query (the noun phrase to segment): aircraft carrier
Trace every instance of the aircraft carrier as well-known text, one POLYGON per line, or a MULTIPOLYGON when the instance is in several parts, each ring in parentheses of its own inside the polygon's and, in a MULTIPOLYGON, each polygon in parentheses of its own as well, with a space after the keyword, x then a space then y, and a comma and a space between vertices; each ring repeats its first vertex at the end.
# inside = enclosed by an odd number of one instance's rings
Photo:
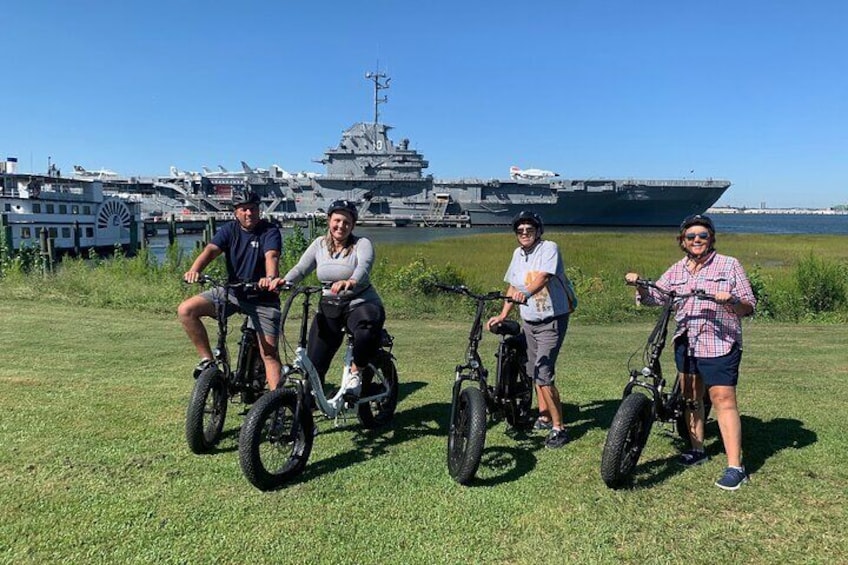
POLYGON ((376 225, 508 225, 515 214, 522 210, 538 212, 548 225, 609 226, 675 226, 686 215, 703 212, 717 201, 731 184, 725 180, 564 179, 551 173, 527 178, 515 173, 508 179, 477 179, 439 180, 423 173, 429 164, 422 154, 411 148, 408 138, 395 143, 388 136, 391 126, 379 122, 379 105, 387 100, 379 92, 388 87, 389 80, 384 73, 367 73, 365 77, 374 83, 374 121, 355 124, 346 130, 337 146, 327 150, 317 162, 325 166, 325 172, 291 174, 276 166, 269 169, 251 169, 243 163, 244 171, 231 175, 206 175, 201 178, 199 192, 224 201, 235 187, 249 185, 262 194, 268 215, 283 220, 297 219, 324 212, 334 200, 347 199, 358 203, 361 223, 376 225))

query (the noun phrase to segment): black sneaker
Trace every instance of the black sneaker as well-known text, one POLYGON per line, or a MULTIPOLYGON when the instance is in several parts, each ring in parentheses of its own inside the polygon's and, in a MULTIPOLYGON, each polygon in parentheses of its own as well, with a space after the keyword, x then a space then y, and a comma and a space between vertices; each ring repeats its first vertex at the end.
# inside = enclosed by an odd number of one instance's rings
POLYGON ((688 450, 683 452, 678 459, 678 463, 686 467, 692 467, 700 465, 708 461, 709 457, 704 451, 692 450, 688 450))
POLYGON ((207 358, 203 358, 198 364, 194 370, 193 376, 196 380, 204 370, 211 365, 214 364, 214 360, 207 358))
POLYGON ((570 440, 565 429, 555 430, 557 429, 552 429, 548 435, 545 441, 545 447, 553 449, 562 447, 563 446, 570 441, 570 440))
POLYGON ((534 422, 533 429, 537 431, 548 431, 552 430, 553 426, 552 421, 544 419, 540 417, 534 422))

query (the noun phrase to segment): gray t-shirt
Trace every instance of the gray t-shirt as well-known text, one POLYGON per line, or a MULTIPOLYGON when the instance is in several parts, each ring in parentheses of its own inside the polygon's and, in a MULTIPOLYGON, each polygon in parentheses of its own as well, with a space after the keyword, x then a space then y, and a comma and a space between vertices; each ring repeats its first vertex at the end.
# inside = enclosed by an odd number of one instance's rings
POLYGON ((564 264, 556 243, 552 241, 542 240, 527 252, 519 246, 514 252, 510 264, 504 278, 505 282, 518 289, 526 292, 528 283, 534 279, 540 272, 552 275, 546 286, 528 299, 527 303, 518 306, 522 320, 533 322, 544 320, 572 312, 573 307, 569 302, 565 287, 568 283, 564 271, 564 264))
POLYGON ((319 281, 323 284, 329 284, 341 280, 352 279, 358 281, 352 292, 358 296, 350 302, 352 306, 367 302, 372 303, 381 303, 380 298, 370 281, 370 272, 375 258, 373 246, 369 239, 360 237, 353 246, 353 250, 345 256, 340 253, 331 253, 324 244, 324 236, 320 236, 313 241, 303 254, 298 262, 284 277, 288 283, 297 283, 314 270, 319 281))

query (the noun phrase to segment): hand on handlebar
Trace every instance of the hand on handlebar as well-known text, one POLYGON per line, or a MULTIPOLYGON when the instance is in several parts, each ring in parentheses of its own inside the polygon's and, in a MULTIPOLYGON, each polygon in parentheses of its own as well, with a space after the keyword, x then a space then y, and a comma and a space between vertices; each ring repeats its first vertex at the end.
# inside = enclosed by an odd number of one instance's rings
POLYGON ((516 287, 511 293, 507 293, 507 297, 513 302, 517 304, 525 304, 527 301, 527 296, 523 290, 518 290, 516 287))
POLYGON ((258 281, 257 286, 262 290, 273 292, 279 292, 286 285, 286 281, 279 277, 263 277, 258 281))
POLYGON ((342 280, 336 281, 332 284, 331 289, 331 294, 338 294, 345 291, 352 291, 356 285, 356 281, 352 279, 342 280))
POLYGON ((199 271, 190 270, 183 274, 183 281, 190 284, 198 283, 202 280, 203 276, 199 271))
POLYGON ((634 272, 628 272, 625 276, 625 283, 628 285, 636 285, 637 282, 640 278, 639 274, 634 272))

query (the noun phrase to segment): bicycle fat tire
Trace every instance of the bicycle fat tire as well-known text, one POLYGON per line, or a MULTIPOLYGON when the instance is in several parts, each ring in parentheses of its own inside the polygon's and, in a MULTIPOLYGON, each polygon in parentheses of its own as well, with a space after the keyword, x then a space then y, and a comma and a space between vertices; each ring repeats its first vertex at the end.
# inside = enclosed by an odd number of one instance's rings
POLYGON ((277 489, 302 472, 306 465, 312 449, 314 424, 311 411, 302 403, 298 412, 298 394, 294 389, 283 388, 264 394, 253 406, 246 417, 239 436, 239 460, 242 471, 247 480, 259 490, 266 491, 277 489), (295 415, 299 412, 299 418, 295 423, 295 415))
POLYGON ((466 387, 461 392, 458 399, 458 405, 454 407, 448 438, 447 462, 450 476, 457 482, 464 485, 469 483, 474 477, 479 466, 485 441, 486 429, 486 403, 483 394, 479 389, 472 387, 466 387))
POLYGON ((374 365, 380 373, 375 375, 372 371, 367 371, 363 374, 362 387, 362 396, 370 396, 381 393, 388 387, 388 395, 381 400, 359 404, 357 408, 358 419, 363 427, 367 429, 379 428, 389 423, 393 418, 398 400, 398 375, 392 356, 384 351, 380 351, 374 365))
POLYGON ((191 451, 196 454, 201 454, 210 452, 220 440, 226 416, 228 404, 228 396, 227 387, 222 375, 216 366, 210 365, 202 371, 195 381, 193 390, 188 405, 186 417, 186 440, 191 451))
POLYGON ((612 489, 622 486, 630 477, 636 465, 647 440, 654 419, 651 400, 645 395, 638 393, 632 393, 624 398, 617 411, 607 435, 604 447, 601 464, 601 476, 605 484, 612 489))

